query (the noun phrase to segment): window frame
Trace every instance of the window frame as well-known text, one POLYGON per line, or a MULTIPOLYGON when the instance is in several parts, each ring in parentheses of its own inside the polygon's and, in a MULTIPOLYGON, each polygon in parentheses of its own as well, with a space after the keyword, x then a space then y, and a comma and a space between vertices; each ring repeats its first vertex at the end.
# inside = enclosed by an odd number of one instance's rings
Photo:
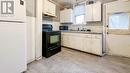
POLYGON ((109 26, 109 16, 114 15, 112 14, 117 14, 115 13, 109 13, 107 17, 107 25, 108 27, 107 28, 108 34, 120 34, 118 35, 125 34, 130 34, 130 13, 126 12, 123 12, 129 15, 129 24, 128 29, 110 29, 109 26))
MULTIPOLYGON (((86 8, 84 7, 85 8, 84 11, 85 11, 84 14, 77 15, 76 16, 73 10, 73 14, 74 13, 73 18, 74 24, 72 25, 86 25, 85 21, 86 23, 85 19, 86 21, 86 8), (76 17, 81 15, 84 15, 84 22, 81 24, 77 24, 76 21, 76 17)), ((85 2, 81 2, 83 3, 79 3, 78 5, 82 5, 86 6, 85 2)), ((74 3, 73 8, 74 9, 76 5, 74 3)))

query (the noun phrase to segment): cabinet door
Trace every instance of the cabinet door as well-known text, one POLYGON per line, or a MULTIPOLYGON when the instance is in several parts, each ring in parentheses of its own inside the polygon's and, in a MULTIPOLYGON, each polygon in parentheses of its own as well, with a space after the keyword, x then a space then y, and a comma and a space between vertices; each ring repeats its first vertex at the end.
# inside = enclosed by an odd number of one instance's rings
POLYGON ((91 40, 91 35, 87 35, 83 40, 83 49, 86 53, 87 52, 91 53, 91 45, 92 47, 91 40))
POLYGON ((48 13, 52 16, 56 16, 56 5, 50 2, 49 3, 48 8, 49 6, 48 11, 48 13))
POLYGON ((93 4, 93 21, 101 21, 101 2, 96 2, 98 3, 93 4))
POLYGON ((74 45, 73 41, 73 37, 71 35, 67 34, 63 34, 62 37, 62 46, 73 48, 73 43, 74 45))
POLYGON ((60 11, 60 23, 64 22, 65 20, 64 15, 65 17, 65 12, 64 11, 60 11))
POLYGON ((67 45, 66 47, 75 48, 73 47, 74 43, 73 40, 74 40, 73 36, 72 36, 69 34, 65 36, 69 37, 68 38, 67 45))
POLYGON ((73 45, 72 45, 74 49, 80 50, 83 51, 83 38, 78 36, 74 36, 72 41, 73 43, 73 45))
POLYGON ((29 63, 35 60, 35 29, 34 31, 35 27, 35 18, 33 17, 27 17, 27 62, 29 63))
POLYGON ((79 36, 77 35, 79 34, 66 34, 62 35, 62 46, 70 47, 71 48, 79 50, 84 51, 83 48, 83 38, 79 36))
POLYGON ((91 52, 98 55, 102 55, 102 36, 94 35, 92 37, 92 43, 90 43, 94 45, 92 46, 91 47, 91 52))
POLYGON ((56 16, 56 5, 52 3, 47 0, 43 0, 43 14, 49 15, 52 16, 56 16))
POLYGON ((69 36, 66 35, 62 35, 62 46, 64 46, 68 47, 69 43, 69 36))
POLYGON ((62 10, 60 13, 60 22, 63 23, 73 23, 73 10, 71 9, 64 9, 66 10, 62 10))
POLYGON ((97 21, 101 21, 101 2, 98 2, 93 4, 87 5, 86 6, 86 21, 88 22, 97 21))
POLYGON ((56 16, 56 5, 54 4, 52 4, 52 12, 53 16, 57 17, 56 16))
POLYGON ((93 21, 93 4, 89 5, 87 5, 86 8, 86 21, 88 22, 93 21))
POLYGON ((72 9, 68 9, 65 11, 66 15, 66 21, 64 22, 71 22, 69 23, 74 22, 71 20, 73 20, 72 16, 74 15, 72 15, 73 13, 72 9))
POLYGON ((66 11, 68 10, 62 10, 64 11, 60 11, 60 22, 62 23, 67 22, 67 17, 68 19, 66 11))
POLYGON ((48 0, 43 0, 43 5, 42 9, 43 7, 42 11, 43 9, 43 14, 48 14, 48 8, 49 10, 48 5, 49 4, 48 0))

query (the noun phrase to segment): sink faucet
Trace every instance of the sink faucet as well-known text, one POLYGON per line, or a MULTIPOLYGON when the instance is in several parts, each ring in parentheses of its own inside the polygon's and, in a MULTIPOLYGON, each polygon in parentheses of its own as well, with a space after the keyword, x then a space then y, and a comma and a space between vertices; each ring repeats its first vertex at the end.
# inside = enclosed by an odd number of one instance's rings
POLYGON ((78 26, 78 30, 79 32, 79 28, 78 26))
POLYGON ((81 32, 82 31, 86 31, 86 28, 82 28, 81 32))

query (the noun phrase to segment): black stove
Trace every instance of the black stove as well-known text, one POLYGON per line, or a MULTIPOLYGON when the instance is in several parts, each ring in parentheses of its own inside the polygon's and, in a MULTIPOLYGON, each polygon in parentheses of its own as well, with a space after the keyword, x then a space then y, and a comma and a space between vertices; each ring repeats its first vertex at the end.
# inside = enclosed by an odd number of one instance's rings
POLYGON ((59 31, 55 31, 51 30, 53 29, 53 26, 50 24, 43 24, 42 27, 42 55, 47 58, 61 51, 61 32, 59 31))

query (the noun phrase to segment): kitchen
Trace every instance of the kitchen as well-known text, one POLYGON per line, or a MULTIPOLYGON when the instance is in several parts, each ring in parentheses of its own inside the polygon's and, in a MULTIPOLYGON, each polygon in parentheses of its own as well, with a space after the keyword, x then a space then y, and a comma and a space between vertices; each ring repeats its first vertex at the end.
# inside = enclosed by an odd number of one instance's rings
MULTIPOLYGON (((0 40, 2 40, 0 43, 4 45, 0 47, 1 48, 6 48, 0 52, 2 58, 0 62, 3 63, 0 67, 1 68, 0 72, 5 73, 22 73, 20 72, 27 73, 130 73, 130 42, 129 44, 130 38, 130 0, 24 0, 20 0, 20 2, 20 4, 26 6, 23 11, 26 11, 26 13, 21 13, 24 17, 18 18, 22 21, 16 21, 16 17, 21 17, 17 16, 8 23, 12 25, 4 25, 1 23, 5 22, 6 18, 1 16, 0 19, 1 32, 1 36, 0 40), (22 26, 16 26, 11 23, 14 22, 22 24, 24 20, 27 25, 22 26), (23 50, 12 50, 7 56, 7 49, 11 48, 20 48, 23 50), (10 40, 9 44, 6 40, 10 40), (6 42, 8 46, 4 46, 6 42), (17 46, 13 45, 15 42, 17 46), (10 32, 5 30, 9 29, 10 32), (22 19, 26 17, 26 20, 22 19), (6 28, 8 26, 11 28, 6 28), (17 35, 17 39, 13 40, 15 39, 17 35), (21 41, 21 39, 24 40, 25 41, 21 41), (10 43, 13 41, 14 43, 10 43), (11 57, 8 59, 6 58, 11 57), (8 67, 6 66, 11 65, 8 67)), ((15 0, 18 2, 19 0, 15 0)))

